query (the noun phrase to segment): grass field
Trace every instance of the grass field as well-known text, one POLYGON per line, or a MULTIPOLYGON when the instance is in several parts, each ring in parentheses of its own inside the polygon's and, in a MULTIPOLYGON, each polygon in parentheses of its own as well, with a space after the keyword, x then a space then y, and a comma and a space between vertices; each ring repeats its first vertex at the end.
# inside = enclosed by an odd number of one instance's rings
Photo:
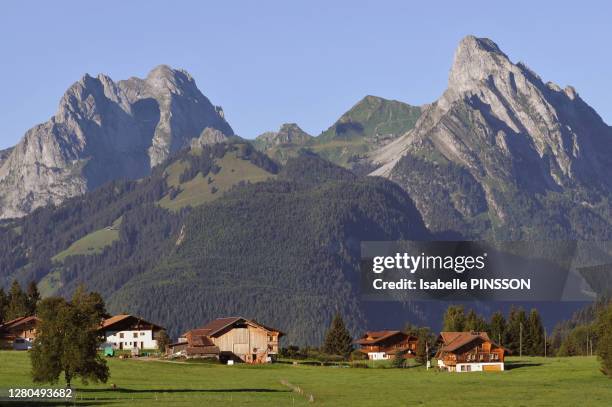
POLYGON ((219 198, 222 194, 240 181, 255 183, 274 177, 274 175, 260 168, 248 161, 237 157, 235 152, 229 152, 222 158, 216 161, 221 169, 218 174, 210 174, 205 178, 201 173, 191 180, 181 184, 179 181, 180 174, 184 171, 186 164, 183 162, 178 162, 171 165, 166 172, 168 185, 173 186, 180 186, 181 191, 173 200, 168 196, 163 197, 159 202, 159 205, 164 208, 175 211, 187 206, 195 207, 219 198), (212 192, 214 187, 217 192, 212 192), (211 183, 207 182, 210 177, 211 183))
POLYGON ((54 261, 59 262, 63 261, 66 257, 73 255, 84 255, 100 253, 106 247, 112 245, 113 242, 119 239, 119 229, 121 224, 122 218, 118 218, 110 226, 92 232, 71 244, 67 249, 59 253, 51 259, 54 261))
MULTIPOLYGON (((319 367, 282 364, 253 366, 243 365, 229 366, 194 363, 109 359, 111 378, 107 384, 83 386, 79 381, 75 386, 78 397, 77 405, 98 405, 121 406, 137 405, 208 406, 302 406, 306 405, 362 407, 369 406, 609 406, 612 399, 612 381, 599 373, 597 360, 593 357, 555 358, 510 358, 506 372, 453 374, 416 367, 404 369, 319 367), (287 384, 302 388, 302 394, 291 389, 287 384), (110 390, 111 384, 116 384, 117 390, 110 390), (314 401, 308 401, 311 394, 314 401)), ((34 386, 29 377, 30 363, 26 352, 0 351, 0 388, 34 386)))

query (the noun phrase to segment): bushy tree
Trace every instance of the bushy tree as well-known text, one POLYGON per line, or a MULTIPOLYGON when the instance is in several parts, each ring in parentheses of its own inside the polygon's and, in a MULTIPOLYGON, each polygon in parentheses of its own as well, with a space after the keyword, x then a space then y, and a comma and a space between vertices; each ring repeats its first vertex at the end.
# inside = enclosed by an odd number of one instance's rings
POLYGON ((443 317, 443 331, 459 332, 464 331, 465 324, 465 320, 466 320, 463 306, 455 305, 450 305, 447 309, 443 317))
POLYGON ((70 302, 60 297, 52 297, 41 301, 39 308, 39 315, 42 321, 39 327, 39 332, 30 354, 32 366, 32 378, 35 383, 57 383, 62 372, 67 385, 71 386, 72 380, 78 376, 84 384, 91 380, 95 382, 106 382, 109 376, 109 371, 105 361, 98 353, 98 347, 102 341, 97 330, 103 317, 100 311, 99 295, 85 292, 84 288, 79 286, 70 302))
POLYGON ((323 350, 325 353, 333 355, 340 355, 346 358, 349 356, 353 349, 352 338, 345 326, 344 322, 340 314, 336 314, 326 335, 323 350))
POLYGON ((161 353, 165 353, 166 349, 166 348, 170 343, 170 339, 167 334, 165 330, 161 330, 158 334, 157 338, 156 338, 158 349, 161 353))
POLYGON ((612 378, 612 302, 610 302, 607 308, 601 311, 596 324, 597 328, 597 353, 598 357, 601 362, 601 372, 612 378))
POLYGON ((435 335, 429 327, 420 327, 417 331, 416 335, 418 339, 417 347, 416 352, 416 361, 421 364, 425 364, 429 358, 429 354, 433 348, 435 341, 435 335))

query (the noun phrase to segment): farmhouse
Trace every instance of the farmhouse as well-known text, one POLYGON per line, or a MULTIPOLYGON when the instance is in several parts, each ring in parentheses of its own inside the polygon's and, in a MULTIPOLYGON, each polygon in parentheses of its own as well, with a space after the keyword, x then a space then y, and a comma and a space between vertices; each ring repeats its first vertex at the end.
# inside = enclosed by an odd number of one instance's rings
POLYGON ((452 372, 493 371, 504 371, 504 359, 505 349, 491 340, 486 332, 473 332, 441 332, 438 341, 439 346, 436 356, 439 368, 445 370, 452 372))
POLYGON ((0 325, 0 348, 20 350, 27 350, 31 348, 37 332, 37 326, 41 320, 35 316, 28 316, 17 318, 0 325))
POLYGON ((362 338, 354 342, 360 346, 360 351, 367 354, 369 360, 376 360, 389 359, 399 352, 404 352, 404 358, 415 357, 418 343, 417 337, 409 335, 403 332, 394 330, 385 330, 381 331, 370 331, 365 333, 362 338))
POLYGON ((284 335, 281 331, 266 326, 242 317, 229 317, 216 319, 201 327, 189 331, 183 334, 177 343, 173 343, 169 347, 168 354, 190 357, 212 357, 217 358, 223 362, 230 360, 238 362, 255 363, 262 363, 271 362, 278 354, 280 343, 280 337, 284 335))
POLYGON ((99 331, 104 337, 106 343, 111 345, 114 349, 153 349, 157 348, 157 336, 164 328, 135 316, 125 314, 121 314, 109 318, 102 321, 99 331))

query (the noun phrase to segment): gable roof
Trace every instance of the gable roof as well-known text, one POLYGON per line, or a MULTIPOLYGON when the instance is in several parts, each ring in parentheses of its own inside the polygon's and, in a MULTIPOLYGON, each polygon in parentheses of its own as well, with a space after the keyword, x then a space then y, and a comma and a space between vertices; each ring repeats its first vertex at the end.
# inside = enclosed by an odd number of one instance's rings
POLYGON ((194 329, 184 333, 183 336, 190 332, 194 335, 214 336, 224 329, 233 325, 238 322, 242 322, 260 327, 268 331, 273 332, 278 332, 280 337, 285 334, 276 329, 260 324, 255 321, 247 319, 243 317, 227 317, 225 318, 218 318, 201 327, 194 329))
POLYGON ((490 342, 497 346, 493 341, 491 341, 486 332, 440 332, 440 338, 443 345, 440 349, 441 351, 452 352, 478 339, 482 339, 483 341, 490 342))
POLYGON ((407 338, 412 339, 412 338, 416 339, 416 337, 407 334, 401 331, 395 330, 384 330, 380 331, 368 331, 359 339, 355 341, 356 344, 367 345, 375 344, 382 341, 399 334, 405 335, 407 338))
POLYGON ((40 322, 39 318, 35 316, 26 316, 24 317, 19 317, 12 320, 8 321, 3 324, 0 324, 0 330, 5 330, 12 329, 21 325, 23 325, 32 322, 40 322))
POLYGON ((162 327, 147 321, 139 317, 133 316, 129 314, 119 314, 103 320, 99 329, 100 330, 104 330, 108 329, 114 325, 129 319, 135 319, 139 323, 152 326, 157 329, 163 329, 162 327))

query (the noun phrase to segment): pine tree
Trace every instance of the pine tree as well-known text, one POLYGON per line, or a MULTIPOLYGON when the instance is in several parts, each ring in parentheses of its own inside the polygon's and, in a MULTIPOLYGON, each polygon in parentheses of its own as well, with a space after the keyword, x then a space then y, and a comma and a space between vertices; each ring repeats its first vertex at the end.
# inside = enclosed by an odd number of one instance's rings
POLYGON ((476 313, 472 308, 466 316, 463 331, 467 331, 486 332, 488 331, 488 326, 484 318, 476 313))
POLYGON ((597 353, 598 357, 601 362, 601 371, 606 375, 612 377, 612 302, 610 302, 608 306, 600 312, 596 323, 598 339, 597 346, 597 353))
POLYGON ((41 301, 39 307, 39 314, 41 321, 38 334, 30 354, 32 366, 32 378, 35 383, 57 383, 62 372, 69 388, 74 378, 79 377, 85 385, 90 380, 96 382, 100 381, 106 382, 109 376, 109 371, 105 361, 98 353, 98 346, 103 342, 97 331, 103 315, 100 311, 99 296, 86 293, 83 288, 79 286, 70 302, 60 297, 52 297, 41 301))
POLYGON ((528 319, 525 310, 522 308, 515 309, 517 308, 512 307, 509 314, 507 334, 507 347, 511 350, 513 354, 518 355, 521 353, 521 343, 522 345, 522 352, 526 353, 526 339, 528 323, 528 319))
POLYGON ((36 309, 37 305, 41 298, 35 281, 31 281, 28 286, 26 294, 27 296, 27 301, 28 315, 36 315, 36 309))
POLYGON ((491 317, 489 332, 491 339, 495 342, 502 346, 505 344, 505 338, 507 329, 506 324, 506 320, 501 312, 497 311, 491 317))
POLYGON ((352 337, 346 328, 343 320, 340 314, 336 314, 328 331, 327 332, 323 348, 324 353, 332 355, 340 355, 346 358, 349 356, 353 349, 352 342, 352 337))
POLYGON ((27 295, 22 291, 21 287, 18 282, 14 280, 9 291, 8 302, 5 318, 6 320, 10 320, 21 317, 28 316, 29 312, 27 299, 27 295))
POLYGON ((6 320, 5 317, 7 309, 8 303, 8 298, 3 288, 1 286, 0 288, 0 324, 1 324, 6 320))
POLYGON ((405 357, 406 351, 404 350, 398 350, 395 354, 393 359, 392 360, 392 366, 396 368, 403 368, 406 362, 405 357))
POLYGON ((425 364, 429 358, 429 353, 432 349, 435 337, 429 327, 422 327, 417 330, 417 335, 416 335, 418 339, 416 353, 416 361, 421 364, 425 364))
POLYGON ((530 355, 535 356, 543 355, 544 351, 544 330, 539 312, 535 309, 533 309, 530 311, 527 329, 526 346, 527 353, 530 355))
POLYGON ((465 321, 464 306, 452 305, 447 308, 447 309, 444 315, 443 320, 443 331, 459 332, 464 331, 465 321))

